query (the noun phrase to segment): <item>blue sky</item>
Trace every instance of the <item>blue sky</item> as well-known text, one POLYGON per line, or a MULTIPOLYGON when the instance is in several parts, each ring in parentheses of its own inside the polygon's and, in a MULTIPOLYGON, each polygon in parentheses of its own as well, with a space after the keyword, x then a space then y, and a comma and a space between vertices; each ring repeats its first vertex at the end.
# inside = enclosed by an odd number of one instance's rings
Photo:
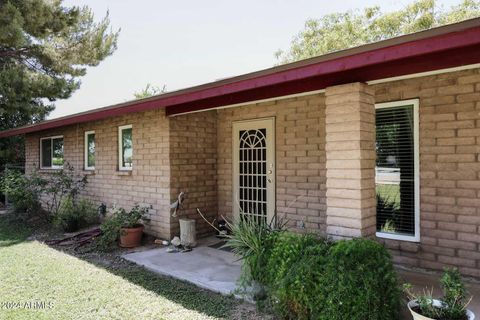
MULTIPOLYGON (((203 0, 199 1, 125 0, 64 0, 65 5, 88 5, 99 20, 109 9, 111 22, 114 29, 121 28, 117 51, 95 68, 90 68, 86 76, 82 78, 82 87, 66 100, 58 100, 50 118, 62 116, 133 99, 133 93, 140 90, 148 83, 160 86, 166 85, 167 91, 173 90, 270 67, 275 64, 274 52, 280 49, 287 49, 291 40, 303 27, 305 21, 309 18, 320 17, 325 14, 380 4, 384 10, 392 10, 401 8, 411 2, 403 0, 344 0, 340 1, 300 0, 247 0, 237 1, 203 0)), ((438 2, 447 7, 459 3, 461 0, 444 0, 438 2)))

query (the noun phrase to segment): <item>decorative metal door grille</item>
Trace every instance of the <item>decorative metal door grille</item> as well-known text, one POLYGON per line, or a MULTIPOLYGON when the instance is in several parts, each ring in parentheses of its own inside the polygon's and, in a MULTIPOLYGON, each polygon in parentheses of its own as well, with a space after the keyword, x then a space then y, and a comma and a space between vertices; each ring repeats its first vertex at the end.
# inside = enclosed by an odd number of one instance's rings
POLYGON ((255 129, 251 130, 239 130, 239 196, 240 216, 243 218, 249 217, 254 219, 257 223, 263 223, 267 222, 267 152, 266 129, 255 129))

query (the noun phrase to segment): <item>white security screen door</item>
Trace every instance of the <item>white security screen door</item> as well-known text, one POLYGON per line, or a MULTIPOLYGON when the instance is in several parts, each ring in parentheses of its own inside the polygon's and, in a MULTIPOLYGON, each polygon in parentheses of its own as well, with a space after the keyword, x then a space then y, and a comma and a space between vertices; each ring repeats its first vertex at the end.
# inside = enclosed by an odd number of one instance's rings
POLYGON ((259 223, 263 222, 270 223, 274 217, 275 211, 275 136, 274 130, 275 126, 274 118, 268 118, 245 121, 233 122, 233 208, 235 217, 250 217, 259 223))

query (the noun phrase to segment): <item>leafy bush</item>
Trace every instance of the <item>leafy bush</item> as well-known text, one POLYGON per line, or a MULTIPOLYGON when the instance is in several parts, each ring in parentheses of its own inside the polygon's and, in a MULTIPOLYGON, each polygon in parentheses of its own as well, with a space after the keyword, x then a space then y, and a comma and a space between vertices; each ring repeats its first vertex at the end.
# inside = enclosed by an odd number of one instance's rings
POLYGON ((319 238, 314 235, 299 235, 288 232, 284 232, 275 239, 275 243, 271 251, 266 268, 268 272, 267 279, 268 292, 270 303, 276 312, 284 318, 307 319, 313 314, 313 308, 317 302, 317 298, 315 294, 318 290, 318 280, 322 275, 323 268, 331 243, 319 238))
POLYGON ((398 310, 400 298, 400 291, 396 274, 388 251, 381 245, 374 241, 366 239, 356 239, 339 241, 333 245, 329 251, 325 270, 319 279, 318 288, 318 294, 321 300, 314 307, 314 312, 322 319, 338 320, 347 319, 368 319, 373 320, 394 319, 398 318, 398 310))
POLYGON ((81 228, 94 224, 98 222, 98 216, 97 209, 94 204, 86 199, 81 199, 75 203, 72 196, 67 196, 63 201, 54 220, 55 225, 61 227, 64 231, 71 232, 79 230, 81 228))
POLYGON ((122 226, 122 221, 114 216, 108 218, 102 223, 101 227, 102 235, 98 240, 97 244, 100 249, 104 251, 108 250, 112 248, 116 242, 120 234, 120 230, 122 226))
POLYGON ((64 200, 70 197, 75 202, 77 196, 85 187, 87 183, 87 176, 77 176, 73 168, 70 164, 66 163, 63 169, 53 171, 50 173, 42 175, 36 169, 29 174, 23 174, 18 171, 8 170, 1 179, 1 189, 8 197, 12 201, 15 211, 20 214, 23 220, 27 220, 34 216, 40 216, 49 222, 56 219, 64 200))
POLYGON ((40 200, 41 196, 41 186, 42 184, 40 180, 37 176, 27 176, 16 170, 6 170, 0 181, 0 187, 2 192, 7 196, 9 201, 12 203, 14 211, 17 215, 17 218, 25 221, 36 215, 39 215, 43 213, 40 200))
POLYGON ((101 226, 102 234, 98 241, 98 245, 100 249, 105 250, 111 249, 120 235, 121 228, 130 228, 138 226, 143 221, 149 221, 148 217, 147 219, 148 208, 142 207, 136 205, 128 212, 123 208, 119 208, 114 211, 113 214, 104 221, 101 226))
POLYGON ((42 189, 43 197, 43 204, 47 211, 50 212, 53 217, 56 217, 64 199, 71 197, 74 202, 79 193, 84 189, 87 183, 87 175, 79 176, 75 173, 74 167, 67 162, 62 169, 53 171, 44 177, 44 185, 42 189))
POLYGON ((404 289, 411 300, 416 300, 418 306, 416 312, 424 316, 435 319, 463 320, 467 318, 466 309, 472 298, 467 299, 467 292, 458 270, 455 268, 450 269, 446 268, 440 281, 443 293, 443 297, 441 300, 441 307, 435 306, 433 303, 433 299, 432 291, 426 291, 422 294, 418 295, 412 292, 410 284, 405 284, 404 289))
POLYGON ((457 320, 464 319, 466 314, 466 308, 469 303, 471 299, 467 301, 467 292, 464 285, 459 272, 456 268, 449 269, 447 268, 444 273, 440 281, 443 293, 443 299, 442 297, 443 307, 443 317, 448 319, 457 320))
POLYGON ((273 228, 247 220, 235 222, 231 227, 232 232, 227 241, 227 245, 244 260, 243 279, 248 279, 263 286, 264 296, 256 295, 259 306, 270 306, 281 318, 292 319, 326 319, 331 320, 350 319, 354 320, 367 319, 397 319, 400 295, 400 291, 390 255, 383 246, 371 240, 361 239, 333 243, 313 235, 300 235, 289 232, 275 232, 273 228))

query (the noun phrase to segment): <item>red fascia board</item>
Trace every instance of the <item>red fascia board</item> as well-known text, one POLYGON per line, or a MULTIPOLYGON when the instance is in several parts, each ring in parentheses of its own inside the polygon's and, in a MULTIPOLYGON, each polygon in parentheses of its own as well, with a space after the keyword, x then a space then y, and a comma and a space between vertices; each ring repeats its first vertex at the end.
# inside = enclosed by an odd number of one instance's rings
POLYGON ((144 101, 146 102, 137 103, 130 105, 91 112, 86 112, 81 114, 54 119, 29 126, 16 128, 0 132, 0 138, 45 130, 63 126, 65 126, 92 121, 101 120, 107 118, 145 110, 155 109, 158 105, 157 101, 144 101))
POLYGON ((435 37, 400 44, 354 55, 348 56, 298 68, 279 72, 263 76, 256 79, 249 79, 221 86, 217 88, 213 88, 199 95, 195 95, 193 100, 204 99, 213 96, 254 89, 260 87, 274 85, 280 83, 304 79, 324 74, 328 74, 397 60, 455 48, 468 46, 480 43, 480 27, 476 27, 462 32, 455 32, 435 37))
MULTIPOLYGON (((397 44, 368 51, 310 64, 277 72, 273 71, 256 77, 226 83, 198 90, 182 90, 177 93, 168 94, 145 101, 135 101, 117 106, 113 106, 52 120, 29 126, 0 132, 0 137, 10 136, 54 128, 83 122, 99 120, 128 113, 146 111, 151 109, 168 107, 167 114, 171 115, 185 112, 181 106, 186 104, 211 100, 239 101, 234 96, 250 91, 254 92, 261 88, 277 96, 287 95, 312 85, 292 84, 304 80, 308 81, 316 77, 325 76, 332 76, 343 72, 357 70, 372 66, 385 64, 439 52, 473 46, 480 43, 480 27, 473 28, 397 44), (217 98, 233 94, 231 98, 217 98), (287 89, 290 86, 295 86, 297 90, 287 89), (279 86, 273 90, 272 86, 279 86)), ((431 64, 438 69, 442 68, 441 61, 432 61, 431 64)), ((320 80, 315 83, 321 86, 314 89, 321 89, 325 87, 320 80)), ((262 93, 253 94, 257 100, 262 98, 262 93)), ((218 104, 207 106, 210 108, 222 106, 218 104)), ((204 106, 197 109, 199 110, 208 108, 204 106)), ((250 99, 247 94, 244 99, 250 99)), ((480 55, 477 50, 478 57, 480 61, 480 55)))
POLYGON ((304 81, 294 81, 282 83, 272 86, 258 88, 254 90, 244 91, 235 93, 168 107, 166 109, 166 114, 170 116, 183 113, 206 110, 216 106, 226 106, 245 102, 272 98, 287 95, 317 90, 325 87, 352 82, 365 82, 373 80, 386 78, 455 67, 474 64, 480 62, 480 44, 466 47, 461 50, 449 50, 423 56, 421 58, 415 57, 355 69, 351 69, 336 73, 314 77, 304 81))
POLYGON ((259 87, 264 87, 286 82, 310 78, 316 76, 330 74, 337 72, 349 70, 406 58, 415 57, 430 53, 456 48, 468 46, 480 43, 480 27, 476 27, 462 32, 455 32, 431 38, 423 39, 383 48, 350 56, 347 56, 336 59, 270 74, 254 79, 249 79, 236 82, 207 90, 199 94, 193 93, 194 97, 183 96, 185 100, 199 100, 215 96, 228 94, 241 91, 255 89, 259 87))

